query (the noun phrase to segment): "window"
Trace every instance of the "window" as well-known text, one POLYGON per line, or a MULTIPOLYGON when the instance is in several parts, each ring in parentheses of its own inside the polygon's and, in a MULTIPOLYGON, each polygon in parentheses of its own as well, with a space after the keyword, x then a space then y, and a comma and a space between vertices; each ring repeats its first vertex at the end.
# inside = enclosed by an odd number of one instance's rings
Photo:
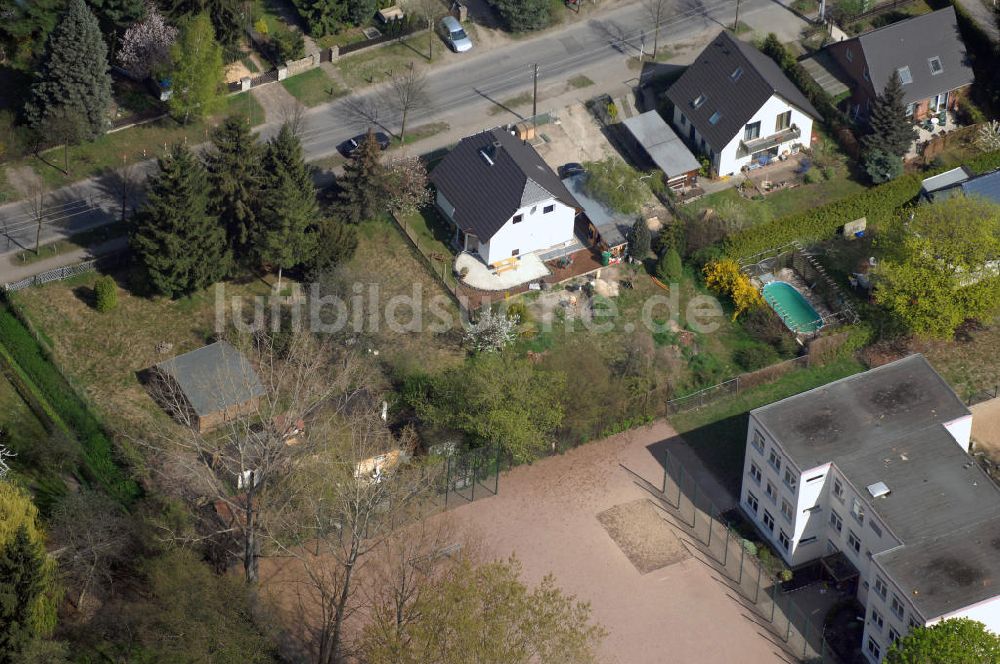
POLYGON ((749 141, 758 138, 760 134, 761 123, 759 122, 750 123, 745 126, 744 135, 744 140, 749 141))
POLYGON ((703 105, 707 98, 704 94, 702 94, 692 100, 691 104, 692 108, 697 109, 703 105))
POLYGON ((872 530, 878 537, 882 537, 882 531, 881 527, 877 524, 874 519, 870 520, 869 524, 872 530))
POLYGON ((786 500, 782 498, 781 505, 781 511, 786 520, 790 523, 792 522, 792 507, 790 503, 786 500))
POLYGON ((897 73, 903 85, 911 84, 913 81, 912 76, 910 70, 908 66, 904 66, 897 69, 897 73))
POLYGON ((766 488, 765 490, 766 494, 773 504, 775 503, 777 498, 777 491, 775 487, 769 479, 766 483, 766 488))
POLYGON ((759 431, 755 429, 751 441, 753 446, 759 453, 763 454, 764 448, 764 436, 759 431))
POLYGON ((871 656, 874 661, 879 662, 881 661, 881 651, 880 647, 876 641, 870 636, 867 643, 867 651, 871 656))
POLYGON ((842 527, 843 523, 841 517, 835 511, 831 511, 830 521, 830 525, 838 532, 842 532, 842 527))
POLYGON ((756 515, 758 511, 759 502, 756 496, 748 490, 746 500, 747 505, 751 508, 754 515, 756 515))
POLYGON ((853 55, 852 50, 848 48, 845 53, 847 61, 849 62, 853 62, 853 55))
POLYGON ((758 484, 761 484, 762 474, 760 469, 755 463, 751 462, 750 473, 751 478, 758 484))
POLYGON ((817 537, 815 536, 812 536, 801 539, 799 542, 800 546, 813 543, 813 542, 817 541, 817 537))
POLYGON ((901 621, 903 620, 904 612, 904 608, 901 600, 898 596, 894 594, 892 598, 891 605, 891 610, 894 615, 901 621))
POLYGON ((908 622, 908 626, 910 630, 914 629, 920 626, 920 623, 911 615, 909 618, 908 622))
POLYGON ((791 110, 776 115, 775 131, 777 132, 788 129, 791 125, 791 110))
POLYGON ((784 483, 792 492, 796 492, 798 478, 792 471, 790 468, 786 467, 784 475, 784 483))
POLYGON ((882 578, 877 576, 876 579, 874 588, 876 593, 885 601, 887 594, 887 586, 882 578))
POLYGON ((554 205, 548 205, 543 208, 543 214, 547 214, 553 212, 554 210, 554 205))
POLYGON ((929 67, 932 75, 936 75, 942 73, 943 67, 940 59, 937 55, 928 59, 929 67))
POLYGON ((716 125, 721 118, 720 112, 716 111, 710 116, 708 120, 711 125, 716 125))
POLYGON ((513 216, 512 221, 514 224, 519 223, 524 220, 523 219, 523 214, 518 214, 513 216))
POLYGON ((915 112, 916 107, 916 103, 914 102, 915 103, 911 103, 906 106, 906 116, 908 117, 912 117, 915 112))
POLYGON ((788 535, 784 531, 779 529, 779 542, 784 550, 788 551, 790 547, 790 541, 788 535))
POLYGON ((852 516, 857 520, 859 524, 864 524, 864 507, 862 503, 858 498, 854 498, 853 500, 851 512, 852 516))
POLYGON ((737 67, 731 74, 730 76, 733 81, 738 81, 741 76, 743 72, 742 67, 737 67))
POLYGON ((882 631, 884 627, 884 620, 882 616, 876 608, 872 608, 871 613, 871 618, 870 622, 879 630, 877 631, 882 631))
POLYGON ((898 632, 892 627, 890 627, 888 633, 889 641, 890 645, 894 645, 900 640, 900 636, 898 632))
POLYGON ((780 471, 781 467, 781 458, 779 454, 772 448, 769 455, 769 463, 776 471, 780 471))
POLYGON ((772 515, 766 510, 764 510, 762 519, 764 524, 768 529, 769 531, 773 532, 774 526, 774 519, 772 515))
POLYGON ((842 503, 844 499, 844 490, 842 482, 838 479, 834 479, 833 492, 834 494, 842 503))
POLYGON ((519 249, 513 249, 511 255, 513 257, 515 257, 519 255, 519 249))
POLYGON ((861 541, 853 531, 849 530, 848 544, 856 553, 860 553, 861 541))

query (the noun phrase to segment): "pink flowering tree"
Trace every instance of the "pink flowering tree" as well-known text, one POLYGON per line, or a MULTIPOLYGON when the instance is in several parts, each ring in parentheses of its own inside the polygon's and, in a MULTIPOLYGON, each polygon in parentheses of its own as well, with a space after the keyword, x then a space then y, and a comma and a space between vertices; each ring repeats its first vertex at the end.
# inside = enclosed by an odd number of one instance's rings
POLYGON ((164 69, 170 65, 170 49, 178 35, 178 29, 168 24, 163 16, 151 2, 147 7, 145 18, 133 24, 125 31, 117 57, 118 64, 136 79, 143 79, 164 69))

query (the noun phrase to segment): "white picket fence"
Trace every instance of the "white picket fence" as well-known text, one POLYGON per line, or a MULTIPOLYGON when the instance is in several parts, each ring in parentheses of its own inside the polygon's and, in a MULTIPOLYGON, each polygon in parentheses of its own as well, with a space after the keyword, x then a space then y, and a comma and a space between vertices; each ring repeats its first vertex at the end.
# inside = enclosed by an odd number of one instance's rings
POLYGON ((124 252, 118 252, 79 263, 50 270, 17 281, 4 284, 3 289, 8 292, 15 292, 29 287, 42 285, 50 282, 64 280, 80 274, 117 265, 124 258, 124 252))

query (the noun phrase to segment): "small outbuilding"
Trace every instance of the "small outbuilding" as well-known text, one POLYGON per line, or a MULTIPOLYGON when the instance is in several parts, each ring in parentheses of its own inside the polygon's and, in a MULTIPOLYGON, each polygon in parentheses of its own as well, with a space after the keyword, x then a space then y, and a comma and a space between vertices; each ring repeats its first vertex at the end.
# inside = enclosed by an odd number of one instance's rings
POLYGON ((218 341, 188 353, 174 357, 155 366, 155 372, 165 388, 166 407, 174 411, 174 415, 200 432, 206 432, 216 428, 225 422, 253 411, 266 391, 257 374, 244 354, 225 341, 218 341))
POLYGON ((610 208, 602 202, 590 197, 585 190, 586 173, 563 178, 563 183, 583 209, 580 215, 587 230, 587 237, 592 248, 602 254, 602 264, 615 264, 624 260, 627 249, 628 237, 633 221, 624 215, 610 208))
POLYGON ((625 119, 622 123, 627 130, 634 150, 645 153, 656 167, 664 173, 666 183, 671 189, 678 190, 693 186, 696 182, 700 165, 697 159, 673 130, 663 119, 657 111, 653 110, 625 119))

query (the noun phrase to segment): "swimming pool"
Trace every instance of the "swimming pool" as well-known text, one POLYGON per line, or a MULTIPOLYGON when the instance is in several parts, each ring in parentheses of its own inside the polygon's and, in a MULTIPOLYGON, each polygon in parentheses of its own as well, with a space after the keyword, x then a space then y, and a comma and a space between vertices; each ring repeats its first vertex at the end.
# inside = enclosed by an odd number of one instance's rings
POLYGON ((764 286, 762 292, 764 299, 781 318, 785 324, 791 331, 799 333, 811 333, 820 329, 823 325, 820 315, 803 295, 789 283, 782 281, 771 281, 764 286))

